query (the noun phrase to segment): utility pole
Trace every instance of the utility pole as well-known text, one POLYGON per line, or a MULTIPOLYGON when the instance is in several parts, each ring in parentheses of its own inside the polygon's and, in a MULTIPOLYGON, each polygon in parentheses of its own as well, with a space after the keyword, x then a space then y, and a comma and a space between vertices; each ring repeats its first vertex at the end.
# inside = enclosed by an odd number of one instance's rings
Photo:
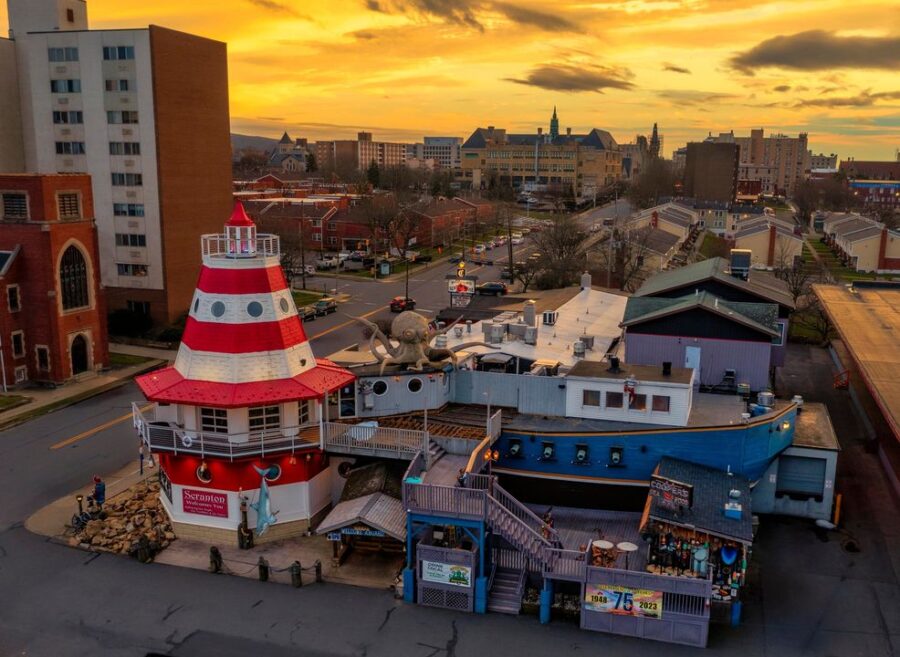
POLYGON ((506 213, 508 257, 509 263, 509 278, 511 285, 515 279, 514 272, 514 264, 513 260, 514 256, 514 252, 512 240, 512 213, 508 204, 504 204, 503 209, 506 213))
POLYGON ((301 256, 301 267, 302 287, 303 291, 307 289, 307 276, 305 260, 305 233, 303 224, 304 218, 302 213, 298 225, 301 256))

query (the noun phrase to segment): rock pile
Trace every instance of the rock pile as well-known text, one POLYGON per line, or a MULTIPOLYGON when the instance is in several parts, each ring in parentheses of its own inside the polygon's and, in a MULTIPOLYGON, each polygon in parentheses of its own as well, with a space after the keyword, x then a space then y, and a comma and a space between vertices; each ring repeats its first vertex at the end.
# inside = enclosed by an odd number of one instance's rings
POLYGON ((108 501, 104 507, 107 517, 103 519, 92 520, 68 539, 71 546, 86 545, 94 549, 117 553, 134 553, 139 542, 153 546, 153 552, 166 548, 176 537, 169 522, 168 517, 159 500, 160 485, 155 477, 143 481, 127 491, 108 501))

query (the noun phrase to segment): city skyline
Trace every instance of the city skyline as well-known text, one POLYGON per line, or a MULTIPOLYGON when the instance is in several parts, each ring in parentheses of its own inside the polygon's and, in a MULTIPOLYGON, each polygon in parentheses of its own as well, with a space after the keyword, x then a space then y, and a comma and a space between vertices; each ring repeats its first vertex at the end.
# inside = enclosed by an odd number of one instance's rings
MULTIPOLYGON (((232 132, 277 138, 285 130, 310 139, 352 137, 359 130, 373 131, 378 139, 418 142, 425 133, 466 137, 478 126, 496 125, 517 133, 547 126, 554 104, 559 108, 561 128, 581 132, 596 126, 610 131, 621 142, 631 141, 636 133, 648 134, 655 121, 665 137, 665 157, 683 143, 728 130, 747 135, 751 127, 790 134, 809 132, 812 151, 837 152, 841 158, 892 159, 900 139, 900 16, 890 12, 890 0, 848 4, 839 0, 779 2, 708 0, 630 0, 623 2, 512 3, 495 0, 338 0, 330 3, 281 0, 230 0, 192 5, 163 0, 149 6, 92 0, 88 13, 93 28, 136 27, 152 23, 228 42, 232 132)), ((0 25, 6 26, 6 7, 0 7, 0 25)))

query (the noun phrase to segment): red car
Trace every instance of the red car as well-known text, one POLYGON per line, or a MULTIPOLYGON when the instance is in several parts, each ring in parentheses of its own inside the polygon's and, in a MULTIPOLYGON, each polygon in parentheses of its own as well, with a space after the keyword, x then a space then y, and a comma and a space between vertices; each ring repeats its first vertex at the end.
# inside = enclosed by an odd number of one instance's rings
POLYGON ((391 312, 397 312, 397 313, 409 310, 410 311, 415 309, 416 301, 411 298, 400 296, 396 296, 390 303, 390 308, 391 312))

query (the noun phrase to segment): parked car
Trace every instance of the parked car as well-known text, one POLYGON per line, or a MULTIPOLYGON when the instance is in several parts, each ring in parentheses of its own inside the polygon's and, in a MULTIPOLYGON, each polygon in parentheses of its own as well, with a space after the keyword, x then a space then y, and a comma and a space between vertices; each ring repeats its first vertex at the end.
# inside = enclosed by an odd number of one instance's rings
POLYGON ((324 297, 313 305, 317 316, 323 316, 337 311, 337 305, 334 299, 329 297, 324 297))
POLYGON ((543 254, 539 252, 534 252, 529 255, 528 259, 531 260, 539 260, 543 258, 543 254))
POLYGON ((498 281, 494 282, 486 282, 481 284, 476 287, 476 293, 480 295, 491 295, 500 296, 508 294, 508 288, 506 284, 498 281))
POLYGON ((399 313, 405 311, 410 310, 410 311, 415 309, 416 303, 414 299, 412 298, 401 296, 396 296, 390 303, 390 311, 399 313))
POLYGON ((337 256, 327 256, 316 260, 315 267, 319 269, 332 269, 338 267, 341 261, 337 256))
POLYGON ((298 309, 298 313, 302 321, 305 322, 314 321, 318 315, 314 306, 304 306, 298 309))
POLYGON ((523 243, 524 243, 524 237, 519 236, 518 238, 514 236, 510 242, 514 245, 519 245, 523 243))
POLYGON ((505 267, 501 269, 500 276, 501 280, 505 280, 512 281, 513 279, 512 272, 509 267, 505 267))
POLYGON ((486 246, 483 244, 479 244, 473 247, 473 252, 476 254, 483 254, 486 250, 486 246))
POLYGON ((449 263, 452 264, 456 264, 463 260, 463 254, 458 252, 452 255, 449 259, 449 263))
POLYGON ((421 263, 428 263, 433 261, 433 255, 429 254, 420 254, 415 257, 414 262, 421 263))
POLYGON ((341 251, 337 256, 340 262, 342 262, 346 260, 352 256, 352 252, 348 251, 341 251))

